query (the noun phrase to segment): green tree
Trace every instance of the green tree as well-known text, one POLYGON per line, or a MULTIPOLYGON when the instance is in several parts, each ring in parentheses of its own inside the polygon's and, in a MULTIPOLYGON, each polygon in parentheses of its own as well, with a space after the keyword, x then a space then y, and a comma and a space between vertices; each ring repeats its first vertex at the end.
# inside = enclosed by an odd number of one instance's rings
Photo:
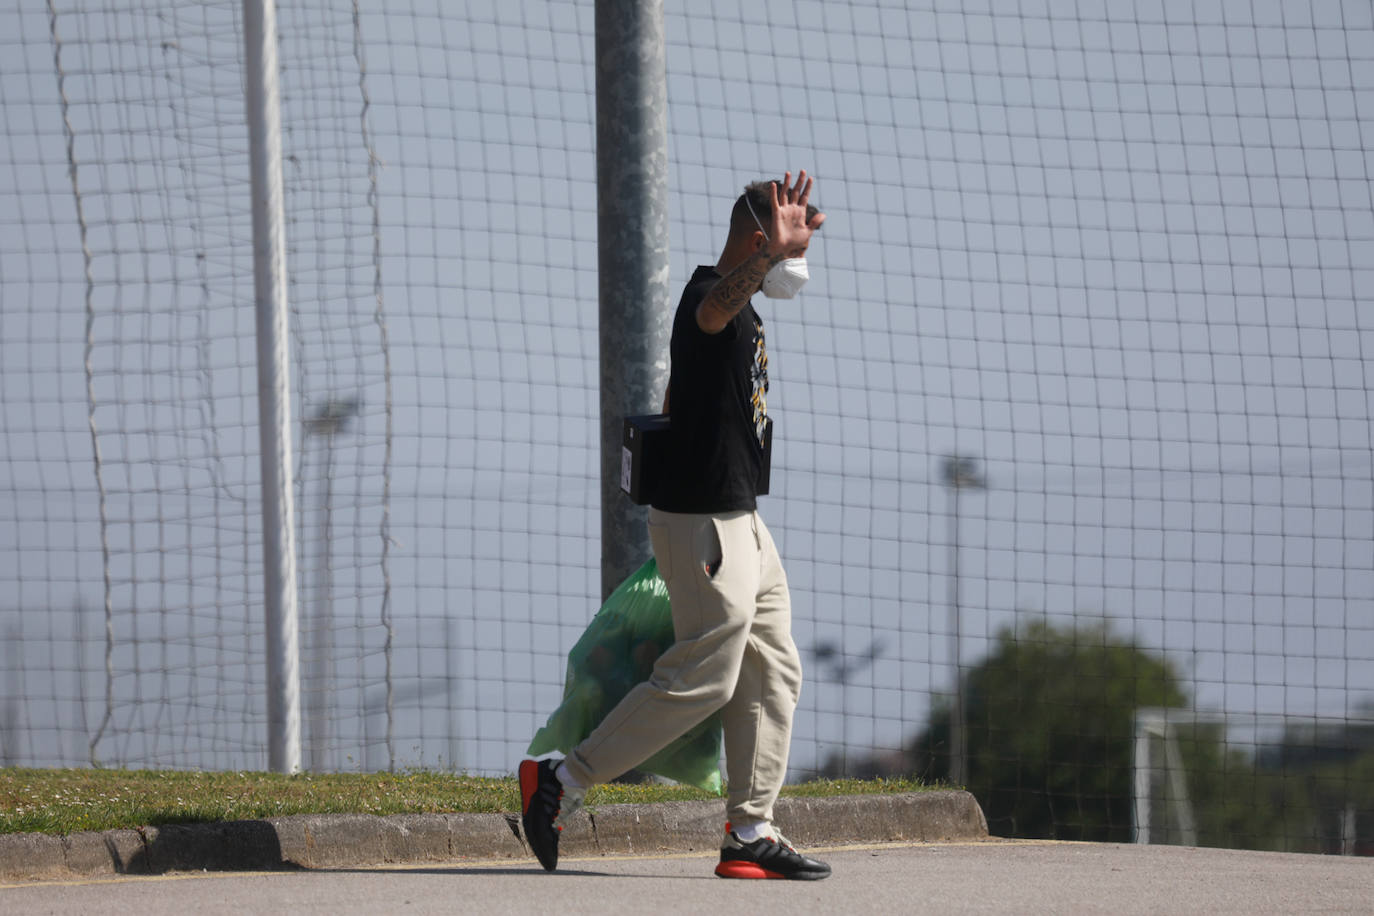
MULTIPOLYGON (((998 633, 992 654, 968 673, 964 686, 967 753, 967 787, 981 804, 993 833, 1008 836, 1120 842, 1130 841, 1132 824, 1132 757, 1135 710, 1144 707, 1181 707, 1189 699, 1171 663, 1111 635, 1104 626, 1057 628, 1042 620, 1015 633, 1009 627, 998 633)), ((947 703, 936 708, 928 728, 918 736, 912 749, 916 773, 929 778, 949 778, 950 707, 947 703)))

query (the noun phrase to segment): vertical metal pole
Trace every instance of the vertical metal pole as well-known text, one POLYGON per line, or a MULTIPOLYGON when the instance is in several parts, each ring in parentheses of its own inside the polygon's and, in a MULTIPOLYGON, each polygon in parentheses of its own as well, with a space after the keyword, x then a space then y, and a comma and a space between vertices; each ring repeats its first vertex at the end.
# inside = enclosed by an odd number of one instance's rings
POLYGON ((668 377, 670 329, 666 65, 662 0, 595 0, 600 359, 602 598, 608 596, 650 553, 643 507, 636 507, 619 488, 623 417, 659 411, 668 377))
POLYGON ((964 785, 968 780, 967 741, 967 718, 965 708, 965 694, 961 666, 961 628, 959 547, 960 491, 965 488, 985 488, 986 481, 978 470, 975 459, 956 455, 945 456, 943 467, 944 481, 951 489, 950 536, 951 563, 949 612, 950 616, 949 629, 951 636, 951 661, 954 671, 955 682, 950 724, 950 756, 949 779, 953 785, 964 785))
MULTIPOLYGON (((318 441, 323 451, 320 478, 319 532, 317 584, 313 602, 307 602, 307 621, 303 628, 306 644, 306 664, 303 705, 305 722, 303 733, 306 762, 313 772, 328 770, 333 737, 331 706, 335 698, 334 681, 334 634, 332 552, 332 483, 335 437, 346 430, 360 410, 359 397, 338 398, 330 397, 304 424, 306 436, 303 452, 309 455, 309 441, 318 441)), ((364 750, 370 745, 364 739, 364 750)), ((364 751, 363 768, 367 765, 364 751)))
POLYGON ((324 451, 323 470, 321 477, 319 563, 317 592, 313 607, 307 611, 310 618, 306 628, 308 633, 307 666, 310 670, 303 704, 308 736, 305 740, 309 765, 313 772, 325 771, 329 767, 328 757, 332 743, 330 706, 335 696, 333 661, 332 528, 332 481, 335 426, 324 427, 321 438, 324 451))
POLYGON ((244 0, 245 82, 250 149, 263 518, 264 600, 267 643, 269 770, 293 774, 301 769, 299 654, 290 395, 280 108, 275 5, 272 0, 244 0))
POLYGON ((951 785, 962 786, 967 780, 964 699, 964 693, 960 663, 961 647, 961 620, 959 587, 960 581, 959 558, 959 519, 960 485, 955 481, 951 487, 950 540, 951 561, 949 615, 949 629, 951 641, 951 663, 953 667, 955 681, 950 723, 950 756, 949 777, 951 785))

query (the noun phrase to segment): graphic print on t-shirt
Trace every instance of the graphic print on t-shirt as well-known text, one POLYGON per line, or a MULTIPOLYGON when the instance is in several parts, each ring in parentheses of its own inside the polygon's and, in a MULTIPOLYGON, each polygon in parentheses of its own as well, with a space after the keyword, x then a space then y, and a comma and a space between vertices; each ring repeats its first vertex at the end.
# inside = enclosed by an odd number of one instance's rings
POLYGON ((766 395, 768 391, 767 358, 764 329, 761 319, 756 316, 754 322, 755 337, 754 341, 755 347, 753 364, 750 371, 752 384, 751 400, 752 406, 752 421, 760 447, 764 442, 767 418, 766 395))

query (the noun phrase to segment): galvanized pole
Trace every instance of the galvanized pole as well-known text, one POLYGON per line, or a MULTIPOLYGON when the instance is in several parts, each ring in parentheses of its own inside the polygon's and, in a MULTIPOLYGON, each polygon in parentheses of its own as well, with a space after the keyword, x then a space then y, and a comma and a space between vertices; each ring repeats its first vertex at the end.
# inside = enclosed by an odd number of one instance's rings
POLYGON ((956 787, 963 787, 966 782, 966 723, 961 662, 961 615, 959 593, 960 572, 959 567, 959 507, 961 486, 947 475, 951 489, 950 532, 949 536, 951 560, 950 570, 949 629, 951 642, 950 659, 954 674, 954 684, 950 723, 950 749, 949 782, 956 787))
POLYGON ((603 599, 646 559, 650 552, 643 508, 635 506, 620 489, 620 467, 624 416, 659 412, 668 377, 670 328, 666 65, 662 0, 595 0, 600 350, 602 593, 603 599))
POLYGON ((311 438, 320 441, 323 453, 320 481, 319 531, 317 584, 313 607, 307 602, 307 623, 304 629, 307 658, 305 682, 303 742, 306 761, 313 772, 328 770, 332 735, 331 707, 336 697, 334 678, 332 535, 332 478, 336 435, 345 432, 360 408, 359 397, 337 398, 330 397, 305 423, 307 445, 303 449, 308 456, 308 443, 311 438))
POLYGON ((246 112, 249 130, 257 342, 261 478, 263 516, 264 603, 267 644, 267 692, 269 767, 273 772, 294 773, 301 769, 301 737, 298 628, 289 363, 280 108, 276 15, 273 0, 243 0, 244 19, 246 112))
POLYGON ((949 630, 951 637, 951 663, 955 678, 950 724, 950 752, 949 781, 956 786, 964 786, 968 780, 966 700, 961 663, 961 628, 959 547, 960 491, 966 488, 982 488, 986 485, 974 459, 955 455, 945 457, 943 465, 943 478, 951 493, 950 532, 949 536, 951 560, 950 579, 949 630))

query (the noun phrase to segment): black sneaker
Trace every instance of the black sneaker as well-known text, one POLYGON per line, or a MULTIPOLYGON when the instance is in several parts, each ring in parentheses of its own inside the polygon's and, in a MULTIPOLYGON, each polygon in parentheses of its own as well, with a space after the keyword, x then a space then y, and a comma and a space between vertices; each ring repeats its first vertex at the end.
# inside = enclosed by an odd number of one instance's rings
POLYGON ((720 862, 714 872, 721 878, 819 880, 831 875, 831 866, 800 854, 779 832, 773 837, 764 837, 749 843, 743 841, 727 826, 726 839, 721 849, 720 862))
POLYGON ((527 759, 521 762, 518 773, 522 802, 522 823, 526 841, 544 869, 552 871, 557 867, 559 835, 563 827, 557 823, 563 791, 563 786, 555 774, 556 761, 527 759))

